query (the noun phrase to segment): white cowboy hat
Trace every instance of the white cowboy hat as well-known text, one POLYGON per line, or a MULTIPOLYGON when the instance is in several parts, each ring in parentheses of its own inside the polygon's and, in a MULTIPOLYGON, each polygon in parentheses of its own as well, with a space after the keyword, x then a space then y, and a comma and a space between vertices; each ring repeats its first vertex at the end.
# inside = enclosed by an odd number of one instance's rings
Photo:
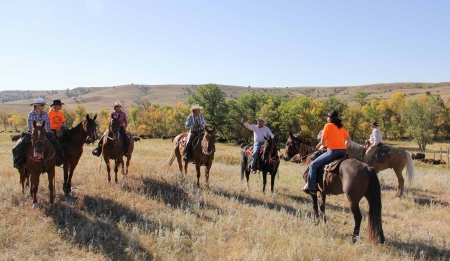
POLYGON ((265 125, 267 123, 265 119, 262 117, 260 117, 255 120, 259 121, 263 121, 265 125))
POLYGON ((115 109, 115 107, 122 107, 122 104, 118 101, 117 100, 114 104, 113 108, 115 109))
POLYGON ((191 107, 191 111, 195 110, 196 109, 203 109, 203 107, 202 107, 198 104, 193 104, 191 107))
POLYGON ((35 105, 45 105, 49 104, 45 102, 43 98, 37 98, 39 99, 35 99, 33 102, 33 103, 30 104, 30 106, 35 105))

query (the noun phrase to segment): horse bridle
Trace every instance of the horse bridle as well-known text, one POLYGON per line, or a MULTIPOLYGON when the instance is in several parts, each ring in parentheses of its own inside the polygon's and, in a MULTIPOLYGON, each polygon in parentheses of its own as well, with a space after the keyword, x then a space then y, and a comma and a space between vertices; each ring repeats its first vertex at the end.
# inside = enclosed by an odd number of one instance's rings
MULTIPOLYGON (((291 147, 295 150, 296 154, 299 154, 300 152, 298 148, 297 150, 297 147, 292 145, 289 147, 291 147)), ((300 157, 300 160, 302 160, 307 157, 313 154, 315 152, 310 152, 312 153, 307 154, 302 157, 300 157)), ((291 138, 291 140, 295 140, 293 139, 299 140, 303 142, 307 141, 297 137, 292 137, 294 138, 291 138)), ((300 143, 299 147, 301 145, 300 143)))
MULTIPOLYGON (((273 139, 272 141, 272 145, 269 152, 268 151, 269 158, 263 161, 270 164, 277 162, 279 160, 278 155, 279 154, 274 154, 276 155, 272 157, 273 152, 274 150, 277 146, 276 142, 273 139)), ((266 148, 264 148, 264 152, 263 155, 265 154, 266 150, 266 148)), ((267 147, 266 145, 265 147, 267 147)), ((267 141, 266 142, 267 144, 267 141)))
POLYGON ((209 139, 205 139, 206 134, 207 135, 211 135, 211 133, 207 132, 203 135, 202 142, 202 153, 208 156, 212 155, 213 153, 214 155, 215 149, 215 148, 210 151, 208 151, 209 145, 209 139), (206 142, 206 146, 204 146, 205 144, 206 142))

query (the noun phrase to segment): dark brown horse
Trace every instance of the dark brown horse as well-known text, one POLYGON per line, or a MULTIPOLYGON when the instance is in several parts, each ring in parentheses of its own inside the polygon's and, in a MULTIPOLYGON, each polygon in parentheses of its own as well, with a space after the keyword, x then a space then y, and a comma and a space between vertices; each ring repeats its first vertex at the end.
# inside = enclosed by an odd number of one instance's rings
POLYGON ((126 173, 124 167, 124 162, 123 158, 124 156, 124 152, 122 142, 122 138, 120 135, 119 128, 121 127, 120 122, 118 117, 116 118, 111 118, 108 133, 103 139, 102 149, 103 157, 107 167, 108 179, 109 183, 111 180, 110 172, 111 170, 110 163, 110 159, 114 160, 115 162, 114 170, 115 174, 115 181, 117 184, 118 180, 117 175, 120 165, 122 169, 122 175, 127 175, 130 162, 134 148, 134 141, 130 133, 126 132, 129 136, 129 144, 130 142, 129 151, 129 155, 127 156, 126 167, 126 173))
POLYGON ((56 154, 55 149, 47 138, 46 139, 45 121, 40 124, 33 120, 33 128, 31 132, 31 143, 27 150, 25 163, 21 169, 19 169, 21 186, 24 192, 24 186, 29 184, 29 179, 31 179, 30 194, 33 198, 33 209, 38 208, 37 199, 37 195, 40 175, 45 172, 47 172, 49 185, 48 186, 50 193, 50 204, 54 204, 54 188, 55 176, 56 154))
MULTIPOLYGON (((195 163, 197 175, 197 186, 200 187, 199 182, 201 174, 200 169, 201 166, 205 166, 205 176, 206 186, 209 187, 209 172, 213 162, 214 158, 215 148, 216 128, 214 126, 211 131, 205 126, 203 134, 201 134, 194 138, 192 143, 193 153, 193 162, 195 163)), ((183 174, 182 156, 183 150, 186 145, 187 137, 188 133, 182 133, 173 138, 174 151, 172 155, 167 164, 170 166, 173 162, 176 156, 180 170, 183 174)), ((190 161, 184 161, 184 173, 187 174, 187 168, 190 161)))
MULTIPOLYGON (((277 173, 280 162, 278 151, 277 142, 269 136, 265 141, 261 148, 261 152, 258 157, 257 170, 262 171, 263 179, 263 193, 265 193, 265 189, 267 180, 267 174, 271 174, 271 192, 274 193, 274 185, 275 177, 277 173)), ((251 168, 253 145, 251 144, 245 144, 241 146, 241 180, 245 179, 244 178, 244 172, 247 182, 247 187, 249 187, 250 168, 251 168)))
MULTIPOLYGON (((359 235, 362 217, 359 205, 360 200, 365 197, 369 204, 368 227, 368 239, 378 243, 384 243, 385 240, 382 228, 382 220, 381 215, 382 211, 381 196, 381 189, 377 174, 374 168, 354 158, 346 158, 341 161, 337 161, 334 170, 329 174, 324 174, 324 167, 321 167, 318 172, 318 187, 321 198, 320 207, 324 222, 326 222, 325 211, 326 195, 334 195, 345 194, 350 204, 350 208, 354 217, 355 224, 351 240, 354 242, 359 235)), ((284 158, 288 160, 294 156, 298 150, 292 147, 299 141, 290 133, 286 146, 285 154, 284 158)), ((314 212, 318 217, 318 199, 317 194, 312 194, 314 212)), ((308 167, 302 176, 307 183, 308 171, 308 167)), ((310 154, 305 161, 305 165, 308 166, 311 162, 310 154)))
POLYGON ((414 168, 413 161, 410 155, 406 150, 400 149, 384 146, 382 147, 387 149, 384 158, 379 158, 379 153, 370 159, 365 157, 365 153, 367 146, 361 145, 357 143, 352 141, 347 148, 347 152, 350 157, 356 158, 366 163, 375 168, 377 172, 387 169, 392 168, 397 176, 398 182, 398 187, 395 196, 402 196, 404 189, 404 179, 402 175, 402 172, 406 165, 406 174, 408 178, 408 181, 411 187, 414 177, 414 168))
POLYGON ((95 121, 97 114, 91 119, 88 113, 85 119, 83 120, 74 127, 67 131, 66 135, 63 138, 62 144, 61 144, 64 151, 63 167, 64 171, 64 177, 63 190, 65 194, 71 193, 71 182, 73 175, 75 169, 83 152, 83 146, 88 137, 93 143, 97 137, 96 130, 97 125, 95 121))

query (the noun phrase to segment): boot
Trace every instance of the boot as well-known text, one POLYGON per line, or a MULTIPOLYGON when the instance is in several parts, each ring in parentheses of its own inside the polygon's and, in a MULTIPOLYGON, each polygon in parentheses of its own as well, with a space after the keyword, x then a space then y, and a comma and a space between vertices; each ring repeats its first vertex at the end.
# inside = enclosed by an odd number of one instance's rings
POLYGON ((101 155, 102 151, 102 143, 103 139, 101 139, 98 144, 97 148, 92 151, 92 154, 95 156, 99 157, 101 155))

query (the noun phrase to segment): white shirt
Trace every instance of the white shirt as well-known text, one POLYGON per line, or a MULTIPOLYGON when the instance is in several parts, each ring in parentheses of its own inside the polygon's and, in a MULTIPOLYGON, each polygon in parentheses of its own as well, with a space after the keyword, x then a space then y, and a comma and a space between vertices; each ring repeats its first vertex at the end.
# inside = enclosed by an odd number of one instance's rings
POLYGON ((266 138, 270 136, 273 140, 274 136, 273 133, 271 131, 268 127, 264 126, 263 125, 260 129, 258 126, 259 125, 250 124, 247 122, 245 122, 244 125, 246 127, 254 132, 254 142, 262 142, 266 141, 264 140, 265 136, 266 138))
POLYGON ((378 129, 378 128, 374 127, 376 128, 373 128, 372 133, 371 133, 369 141, 370 141, 370 144, 375 146, 380 143, 382 142, 382 138, 381 133, 378 129))

